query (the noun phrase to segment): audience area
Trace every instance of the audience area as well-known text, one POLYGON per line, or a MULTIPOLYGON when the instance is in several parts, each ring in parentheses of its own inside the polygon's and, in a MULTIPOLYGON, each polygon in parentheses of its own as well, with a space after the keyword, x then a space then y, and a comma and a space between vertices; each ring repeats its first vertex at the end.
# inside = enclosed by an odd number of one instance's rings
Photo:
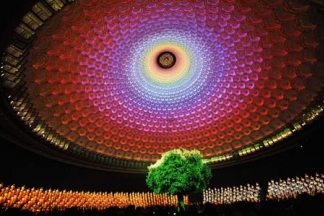
POLYGON ((286 179, 270 180, 266 188, 261 188, 258 183, 222 188, 208 188, 202 192, 202 200, 198 201, 189 200, 189 196, 185 196, 186 212, 178 212, 177 207, 177 196, 165 194, 156 194, 152 192, 100 192, 70 191, 54 189, 32 188, 25 188, 25 186, 8 185, 0 184, 0 215, 110 215, 199 215, 203 216, 208 215, 233 216, 276 215, 313 215, 323 215, 324 211, 324 174, 315 173, 314 175, 305 174, 304 176, 291 177, 286 179))

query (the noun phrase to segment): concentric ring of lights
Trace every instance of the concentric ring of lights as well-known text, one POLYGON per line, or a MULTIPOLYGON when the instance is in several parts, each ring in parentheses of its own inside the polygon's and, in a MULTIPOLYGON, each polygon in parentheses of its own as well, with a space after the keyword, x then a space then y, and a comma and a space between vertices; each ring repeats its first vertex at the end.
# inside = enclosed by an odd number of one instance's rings
POLYGON ((193 60, 183 46, 180 46, 176 44, 170 43, 150 47, 148 51, 145 55, 143 61, 143 72, 145 77, 145 81, 150 81, 155 84, 160 85, 160 89, 167 88, 163 86, 177 85, 182 79, 186 80, 186 76, 193 76, 193 72, 189 68, 194 66, 192 66, 193 60), (178 60, 172 68, 168 68, 167 71, 158 64, 155 59, 158 59, 160 53, 169 52, 174 53, 174 54, 178 60))
MULTIPOLYGON (((319 33, 313 32, 316 26, 309 21, 308 5, 300 5, 297 1, 285 4, 269 2, 235 1, 228 2, 218 1, 192 2, 185 1, 133 2, 131 6, 121 2, 80 0, 75 2, 59 16, 55 16, 43 28, 26 56, 26 62, 25 84, 28 94, 28 102, 31 106, 21 105, 20 98, 11 103, 18 114, 25 113, 25 108, 32 107, 33 119, 40 119, 39 125, 46 125, 45 129, 37 125, 36 129, 43 137, 46 130, 52 133, 47 137, 57 144, 59 139, 70 142, 61 146, 74 152, 73 145, 110 156, 138 161, 153 161, 164 151, 178 147, 201 150, 205 158, 238 151, 245 147, 264 146, 258 141, 281 131, 284 126, 292 122, 305 111, 306 106, 310 105, 322 86, 321 57, 313 55, 322 41, 319 33), (166 51, 174 53, 176 60, 176 64, 167 69, 159 67, 156 61, 159 54, 166 51)), ((11 90, 12 80, 22 80, 18 73, 12 73, 12 61, 7 68, 8 84, 11 90)), ((15 55, 8 55, 8 61, 15 55)))
MULTIPOLYGON (((212 66, 205 60, 205 56, 212 56, 212 52, 207 47, 199 36, 191 34, 190 32, 182 32, 178 30, 173 30, 169 29, 162 32, 144 37, 132 47, 130 53, 132 53, 130 57, 131 63, 125 66, 125 71, 129 71, 128 82, 132 92, 136 96, 131 100, 143 108, 147 108, 152 111, 161 109, 164 113, 159 113, 161 115, 179 110, 188 105, 188 101, 193 101, 191 103, 199 97, 198 95, 208 84, 209 68, 212 66), (166 51, 172 52, 175 55, 177 60, 174 66, 166 71, 157 64, 156 60, 159 54, 166 51)), ((128 95, 132 98, 132 94, 128 95)))

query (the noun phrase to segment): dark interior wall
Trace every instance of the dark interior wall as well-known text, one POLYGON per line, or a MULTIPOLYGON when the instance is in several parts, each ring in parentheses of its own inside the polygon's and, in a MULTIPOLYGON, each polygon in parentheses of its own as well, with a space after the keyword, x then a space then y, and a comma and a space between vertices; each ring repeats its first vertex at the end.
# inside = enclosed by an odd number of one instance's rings
MULTIPOLYGON (((141 192, 150 191, 147 187, 145 180, 147 174, 133 174, 109 172, 98 170, 93 170, 59 162, 42 156, 2 139, 0 146, 0 181, 6 185, 16 184, 18 186, 24 185, 27 187, 61 189, 84 191, 135 192, 141 192)), ((311 133, 298 140, 299 145, 287 151, 281 153, 277 155, 238 165, 213 170, 213 177, 209 186, 211 188, 244 185, 248 183, 253 184, 258 182, 262 188, 266 187, 267 182, 272 179, 277 180, 280 178, 284 180, 288 177, 304 176, 304 174, 314 175, 316 173, 324 173, 324 158, 319 147, 324 144, 322 136, 324 129, 324 123, 322 119, 319 123, 315 124, 314 128, 311 133)))
POLYGON ((113 172, 109 172, 98 170, 94 170, 63 163, 37 154, 14 144, 7 141, 1 140, 0 167, 0 182, 2 182, 6 185, 14 184, 22 186, 40 188, 38 187, 57 189, 79 190, 90 191, 147 191, 145 180, 145 175, 141 174, 130 174, 113 172))

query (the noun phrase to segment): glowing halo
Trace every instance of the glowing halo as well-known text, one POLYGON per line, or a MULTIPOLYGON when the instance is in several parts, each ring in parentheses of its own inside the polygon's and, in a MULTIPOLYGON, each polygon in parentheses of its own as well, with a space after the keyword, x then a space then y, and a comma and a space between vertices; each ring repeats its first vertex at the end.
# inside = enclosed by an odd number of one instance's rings
POLYGON ((146 107, 146 109, 152 110, 161 109, 168 112, 180 109, 193 104, 195 99, 209 84, 212 74, 209 68, 213 67, 209 58, 203 56, 213 56, 212 52, 208 47, 203 39, 198 35, 188 32, 170 29, 163 30, 165 31, 143 37, 140 41, 133 42, 133 46, 130 51, 132 54, 128 60, 129 64, 126 64, 124 70, 128 73, 127 77, 128 81, 127 85, 129 90, 135 96, 129 95, 134 98, 134 106, 146 107), (158 65, 156 60, 159 54, 166 51, 171 52, 175 55, 177 59, 174 65, 166 70, 158 65))
POLYGON ((153 81, 165 84, 176 82, 180 80, 185 77, 188 72, 190 68, 191 63, 191 59, 184 47, 178 45, 173 43, 166 43, 157 46, 149 50, 145 57, 144 62, 146 66, 145 71, 146 75, 153 81), (173 66, 168 69, 166 74, 165 68, 163 68, 158 64, 156 60, 160 54, 160 53, 169 52, 174 54, 177 60, 173 66))

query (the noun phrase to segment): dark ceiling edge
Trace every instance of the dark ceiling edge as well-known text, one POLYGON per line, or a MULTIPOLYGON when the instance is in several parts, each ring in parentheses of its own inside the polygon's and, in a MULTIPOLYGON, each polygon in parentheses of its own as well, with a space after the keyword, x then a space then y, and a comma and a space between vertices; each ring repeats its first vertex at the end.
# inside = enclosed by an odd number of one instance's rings
MULTIPOLYGON (((3 128, 3 121, 0 125, 0 137, 12 143, 13 144, 39 155, 45 157, 64 163, 80 167, 104 171, 123 173, 132 173, 136 174, 147 173, 148 169, 141 169, 137 168, 133 169, 129 167, 109 166, 89 161, 86 159, 76 158, 73 154, 68 154, 62 150, 42 144, 36 137, 31 137, 29 133, 22 130, 10 120, 8 122, 8 116, 5 116, 7 123, 9 127, 3 128)), ((273 155, 288 151, 300 146, 300 140, 311 136, 315 133, 321 133, 320 130, 324 128, 324 117, 320 116, 310 124, 305 126, 301 131, 299 131, 292 136, 285 139, 268 148, 266 148, 258 153, 232 159, 228 161, 219 162, 212 164, 208 164, 211 169, 219 169, 237 165, 268 158, 273 155)), ((3 116, 2 110, 0 108, 0 116, 3 116)), ((151 164, 147 162, 147 166, 151 164)))
POLYGON ((0 131, 0 137, 11 143, 41 156, 55 160, 64 163, 86 168, 93 169, 115 172, 136 173, 142 173, 146 172, 146 169, 141 170, 137 168, 133 169, 129 167, 113 166, 108 165, 100 164, 94 161, 90 161, 86 158, 82 158, 74 155, 70 152, 65 151, 53 145, 52 147, 48 141, 45 145, 41 137, 28 131, 28 126, 23 124, 13 112, 8 105, 1 87, 0 89, 0 131))
POLYGON ((26 1, 16 0, 12 0, 8 1, 1 1, 0 3, 1 19, 0 28, 1 26, 0 43, 0 49, 2 52, 11 41, 12 40, 12 36, 14 33, 15 27, 17 27, 23 17, 39 0, 30 0, 26 1))
MULTIPOLYGON (((301 131, 299 131, 292 136, 275 144, 275 145, 261 152, 252 154, 251 155, 239 158, 239 162, 234 159, 232 160, 223 162, 223 163, 211 165, 213 169, 225 168, 231 166, 239 165, 244 164, 250 162, 257 161, 261 159, 266 159, 272 156, 277 155, 283 153, 290 153, 288 152, 294 149, 299 148, 303 145, 303 140, 305 140, 310 136, 314 135, 316 133, 323 133, 324 125, 324 116, 321 116, 313 122, 308 125, 301 131)), ((315 151, 319 149, 314 149, 315 151)))

